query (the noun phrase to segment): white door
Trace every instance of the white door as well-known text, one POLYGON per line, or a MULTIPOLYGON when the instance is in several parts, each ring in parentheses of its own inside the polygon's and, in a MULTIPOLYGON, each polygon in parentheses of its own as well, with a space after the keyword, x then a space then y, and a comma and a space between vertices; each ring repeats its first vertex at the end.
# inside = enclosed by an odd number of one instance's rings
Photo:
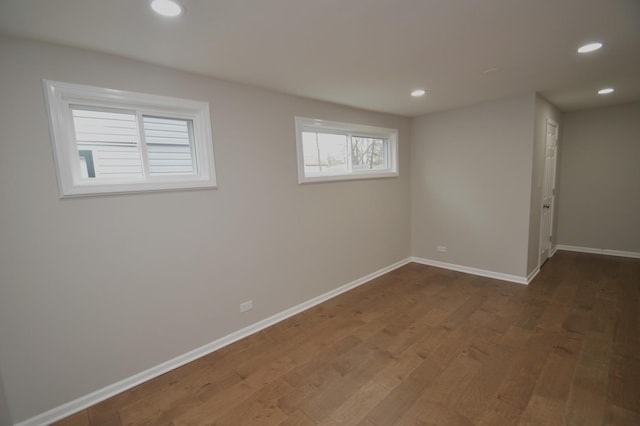
POLYGON ((553 227, 553 218, 555 191, 555 179, 558 132, 558 125, 551 120, 547 120, 546 133, 546 146, 544 168, 542 202, 542 212, 540 238, 540 266, 549 258, 551 252, 551 243, 553 227))

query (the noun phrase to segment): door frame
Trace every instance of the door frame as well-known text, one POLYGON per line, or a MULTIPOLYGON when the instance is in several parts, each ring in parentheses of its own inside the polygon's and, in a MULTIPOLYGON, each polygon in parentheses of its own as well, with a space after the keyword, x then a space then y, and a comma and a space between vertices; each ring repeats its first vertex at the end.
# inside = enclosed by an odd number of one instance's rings
MULTIPOLYGON (((545 122, 544 154, 542 166, 542 174, 541 197, 539 208, 541 213, 540 220, 539 242, 538 259, 538 269, 543 265, 542 252, 542 248, 543 238, 547 238, 553 236, 554 217, 556 201, 556 185, 558 162, 557 163, 559 140, 559 124, 554 120, 548 117, 545 122), (550 235, 544 237, 543 232, 544 214, 542 213, 544 209, 544 196, 547 155, 547 147, 548 129, 549 125, 555 126, 556 130, 556 135, 554 159, 555 164, 554 165, 551 178, 552 180, 552 200, 549 213, 550 217, 550 235)), ((554 253, 552 244, 550 241, 549 246, 548 255, 545 261, 552 257, 554 253)))

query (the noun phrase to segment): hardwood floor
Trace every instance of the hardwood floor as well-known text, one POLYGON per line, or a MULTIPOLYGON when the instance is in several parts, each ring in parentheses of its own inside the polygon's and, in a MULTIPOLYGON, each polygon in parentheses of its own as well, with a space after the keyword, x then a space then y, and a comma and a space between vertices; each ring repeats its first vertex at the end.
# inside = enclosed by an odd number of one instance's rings
POLYGON ((640 260, 557 251, 529 287, 416 264, 410 264, 256 334, 61 421, 59 425, 197 424, 236 425, 557 425, 640 425, 640 260))

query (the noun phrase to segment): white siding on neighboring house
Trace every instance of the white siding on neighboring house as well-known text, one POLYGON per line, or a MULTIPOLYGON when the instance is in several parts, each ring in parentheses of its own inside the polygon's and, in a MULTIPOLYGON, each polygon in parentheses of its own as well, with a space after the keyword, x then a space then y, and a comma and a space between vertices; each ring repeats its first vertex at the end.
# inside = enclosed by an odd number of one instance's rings
POLYGON ((102 178, 143 177, 144 167, 141 153, 140 134, 142 130, 147 151, 149 174, 154 175, 179 174, 194 174, 193 135, 192 122, 188 120, 171 119, 158 117, 142 116, 141 131, 136 114, 117 111, 96 110, 80 107, 73 107, 73 114, 76 140, 83 163, 83 176, 87 178, 102 178))

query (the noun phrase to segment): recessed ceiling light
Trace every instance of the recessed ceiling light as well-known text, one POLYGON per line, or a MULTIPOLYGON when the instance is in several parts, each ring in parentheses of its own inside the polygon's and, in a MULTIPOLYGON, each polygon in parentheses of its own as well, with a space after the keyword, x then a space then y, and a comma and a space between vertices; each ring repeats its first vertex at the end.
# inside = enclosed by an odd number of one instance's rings
POLYGON ((183 13, 183 9, 180 4, 172 0, 153 0, 151 3, 151 8, 157 13, 163 16, 170 17, 174 17, 178 16, 183 13))
POLYGON ((603 47, 603 43, 601 42, 596 42, 592 43, 586 44, 578 48, 577 52, 580 53, 587 53, 595 51, 603 47))
POLYGON ((416 89, 411 92, 411 96, 414 97, 420 97, 426 94, 426 90, 422 89, 416 89))
POLYGON ((613 93, 615 91, 614 88, 605 88, 598 90, 597 94, 603 95, 613 93))
POLYGON ((488 68, 483 71, 483 74, 490 74, 499 71, 499 68, 488 68))

